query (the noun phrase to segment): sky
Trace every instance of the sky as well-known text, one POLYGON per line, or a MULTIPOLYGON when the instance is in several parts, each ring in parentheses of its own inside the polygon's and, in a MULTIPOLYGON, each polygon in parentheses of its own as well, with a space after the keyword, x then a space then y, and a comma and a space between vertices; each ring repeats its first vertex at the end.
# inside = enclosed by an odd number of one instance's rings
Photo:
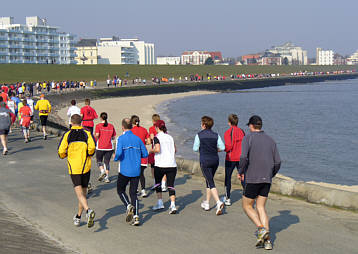
POLYGON ((0 16, 11 16, 15 18, 15 23, 25 24, 25 16, 39 16, 46 19, 49 25, 60 27, 60 30, 76 35, 76 39, 85 38, 95 38, 117 36, 121 38, 138 38, 147 42, 155 43, 156 56, 179 56, 184 50, 198 50, 221 51, 225 57, 237 57, 245 54, 261 52, 275 45, 280 45, 289 41, 308 50, 309 57, 315 57, 315 48, 331 49, 343 55, 350 55, 358 49, 357 16, 358 4, 357 0, 260 0, 107 0, 63 0, 59 1, 49 0, 15 0, 1 2, 0 16))

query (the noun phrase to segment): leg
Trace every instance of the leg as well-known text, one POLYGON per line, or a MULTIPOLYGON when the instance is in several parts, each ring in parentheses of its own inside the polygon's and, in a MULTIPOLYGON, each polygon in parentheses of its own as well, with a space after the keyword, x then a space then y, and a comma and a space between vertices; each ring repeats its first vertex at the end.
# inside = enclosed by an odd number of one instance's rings
POLYGON ((265 207, 267 199, 267 197, 259 196, 258 197, 256 201, 256 208, 260 221, 264 227, 265 227, 268 232, 269 230, 269 219, 267 215, 265 207))
POLYGON ((125 206, 126 207, 130 204, 129 199, 126 193, 125 194, 126 187, 129 181, 129 178, 124 176, 123 175, 119 173, 118 175, 117 184, 117 192, 120 198, 125 206))
POLYGON ((77 212, 81 213, 80 212, 82 213, 82 211, 84 208, 87 212, 88 208, 88 205, 87 200, 85 194, 81 185, 79 185, 74 187, 76 195, 78 199, 79 203, 79 211, 77 212))
POLYGON ((131 199, 131 203, 133 206, 135 211, 135 215, 138 215, 138 209, 139 209, 138 205, 137 190, 139 182, 139 177, 134 177, 130 178, 130 186, 129 191, 131 199))
MULTIPOLYGON (((83 205, 82 205, 80 201, 78 204, 78 211, 77 216, 80 217, 81 217, 82 214, 84 209, 83 205)), ((87 188, 83 188, 81 185, 83 194, 85 197, 87 193, 87 188)))
POLYGON ((164 175, 162 171, 159 167, 155 167, 154 170, 155 180, 155 184, 157 196, 158 199, 162 199, 162 190, 161 181, 163 177, 163 175, 164 175))
POLYGON ((177 172, 177 168, 168 168, 165 173, 167 177, 167 183, 169 192, 169 196, 172 202, 175 202, 175 189, 174 187, 175 179, 177 172))
POLYGON ((141 189, 144 190, 145 190, 145 180, 144 171, 146 168, 146 166, 141 166, 141 172, 140 177, 141 189))
POLYGON ((257 227, 262 227, 263 225, 257 212, 253 207, 255 200, 255 199, 248 198, 244 196, 242 202, 244 212, 246 213, 249 218, 256 226, 257 227))
POLYGON ((104 156, 104 162, 106 175, 109 176, 110 166, 110 161, 113 154, 113 150, 111 151, 106 151, 105 155, 104 156))
POLYGON ((229 199, 230 199, 231 189, 231 179, 232 175, 235 165, 233 162, 229 161, 225 161, 225 180, 226 194, 226 198, 229 199))
POLYGON ((3 150, 6 151, 8 150, 7 145, 7 135, 3 134, 4 135, 0 135, 1 142, 3 147, 3 150))

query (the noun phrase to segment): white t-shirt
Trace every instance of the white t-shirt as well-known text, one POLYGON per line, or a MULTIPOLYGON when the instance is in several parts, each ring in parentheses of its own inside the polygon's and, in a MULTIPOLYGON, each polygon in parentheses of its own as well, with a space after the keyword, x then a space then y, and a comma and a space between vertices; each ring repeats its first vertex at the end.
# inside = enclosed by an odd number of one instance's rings
POLYGON ((156 153, 155 156, 155 166, 157 167, 166 168, 173 167, 177 167, 177 166, 175 158, 175 147, 173 138, 170 135, 163 132, 159 132, 154 139, 154 144, 160 144, 160 153, 156 153))
POLYGON ((7 105, 12 113, 15 114, 15 102, 12 100, 8 100, 7 103, 7 105))
POLYGON ((69 118, 69 124, 71 124, 71 119, 72 115, 76 114, 81 115, 81 111, 79 107, 75 106, 71 106, 68 110, 67 115, 69 118))
POLYGON ((34 108, 34 103, 33 99, 27 99, 27 103, 31 110, 33 116, 34 108))

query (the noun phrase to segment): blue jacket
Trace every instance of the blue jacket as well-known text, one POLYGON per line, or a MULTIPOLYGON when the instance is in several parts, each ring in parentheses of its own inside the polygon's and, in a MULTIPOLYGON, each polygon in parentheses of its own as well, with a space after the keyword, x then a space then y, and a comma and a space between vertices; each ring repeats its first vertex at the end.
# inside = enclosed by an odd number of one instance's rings
POLYGON ((148 154, 147 150, 140 138, 136 136, 130 131, 126 131, 124 134, 117 138, 117 142, 114 161, 120 161, 119 172, 123 175, 129 177, 136 177, 140 176, 141 168, 141 158, 147 158, 148 154))
POLYGON ((193 148, 195 152, 199 151, 200 155, 200 163, 203 164, 209 163, 207 164, 219 163, 218 150, 223 151, 225 150, 225 146, 221 139, 219 135, 211 130, 207 129, 200 131, 195 137, 193 148))

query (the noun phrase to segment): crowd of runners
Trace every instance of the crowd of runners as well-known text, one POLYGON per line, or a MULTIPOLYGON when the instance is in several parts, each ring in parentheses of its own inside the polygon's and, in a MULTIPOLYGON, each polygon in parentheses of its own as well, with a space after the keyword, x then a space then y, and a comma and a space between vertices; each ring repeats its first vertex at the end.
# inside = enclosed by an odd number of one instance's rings
MULTIPOLYGON (((168 192, 170 201, 169 214, 177 214, 175 180, 177 172, 176 155, 177 149, 172 136, 168 134, 165 122, 156 113, 152 117, 153 124, 148 130, 141 126, 139 116, 135 115, 123 119, 119 138, 114 126, 110 123, 108 114, 104 111, 98 116, 95 109, 91 107, 90 99, 85 99, 85 106, 79 108, 73 99, 67 113, 69 129, 62 137, 58 147, 58 154, 61 159, 68 159, 68 169, 78 201, 78 210, 73 219, 74 225, 79 227, 82 214, 85 213, 88 227, 92 227, 94 223, 95 213, 88 205, 87 196, 90 186, 91 165, 92 157, 95 156, 99 172, 98 181, 109 183, 110 166, 112 158, 118 163, 117 192, 127 211, 125 218, 126 222, 136 226, 140 225, 138 196, 144 198, 148 196, 148 191, 144 172, 149 164, 151 170, 151 174, 154 181, 151 189, 157 193, 157 203, 151 208, 155 211, 165 209, 162 192, 168 192), (99 117, 100 124, 95 125, 93 121, 99 117), (129 191, 127 195, 126 188, 129 184, 129 191)), ((281 162, 276 143, 262 129, 262 119, 256 115, 252 116, 247 123, 251 132, 246 135, 244 131, 238 127, 239 117, 232 113, 228 117, 228 128, 222 140, 219 134, 212 131, 214 120, 207 115, 201 118, 201 130, 195 137, 192 151, 200 153, 200 165, 206 184, 206 195, 201 204, 201 208, 206 211, 211 210, 210 202, 212 197, 215 203, 215 215, 222 215, 225 206, 231 206, 231 182, 234 169, 238 171, 237 176, 243 187, 243 196, 242 203, 244 211, 257 228, 256 233, 257 240, 256 247, 272 249, 269 232, 269 221, 265 208, 267 198, 270 190, 272 179, 277 173, 280 168, 281 162), (214 179, 219 164, 218 152, 226 152, 225 165, 225 195, 221 200, 214 179)), ((33 120, 34 110, 38 111, 44 139, 47 139, 46 127, 48 116, 51 112, 51 103, 45 99, 45 95, 41 94, 40 99, 35 103, 29 98, 19 99, 13 94, 9 97, 3 92, 0 97, 0 135, 4 155, 8 154, 7 141, 7 135, 11 130, 11 126, 18 124, 23 131, 25 142, 30 142, 29 128, 33 120)))

